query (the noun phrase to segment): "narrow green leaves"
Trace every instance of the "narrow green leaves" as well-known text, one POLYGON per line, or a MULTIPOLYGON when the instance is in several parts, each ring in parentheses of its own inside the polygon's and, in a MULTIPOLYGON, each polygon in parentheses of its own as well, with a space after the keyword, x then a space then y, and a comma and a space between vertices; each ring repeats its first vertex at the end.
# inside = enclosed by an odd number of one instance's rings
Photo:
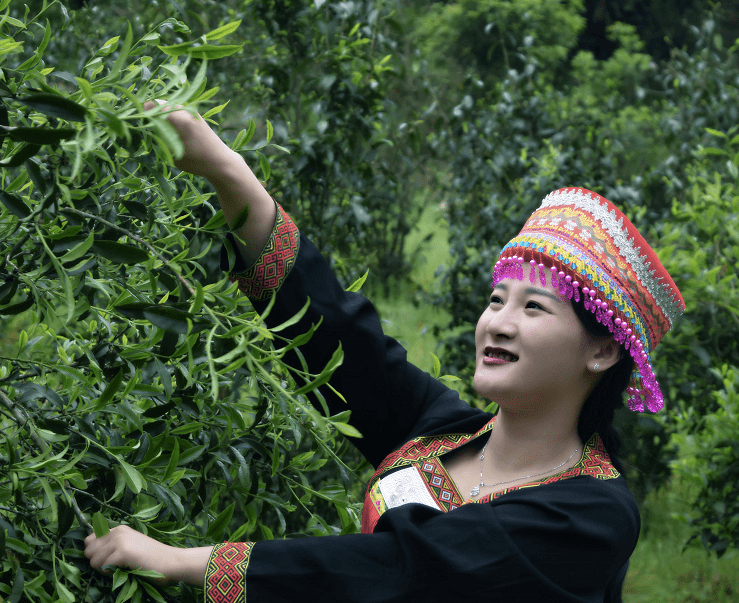
POLYGON ((74 122, 84 122, 87 112, 85 108, 77 103, 65 97, 50 93, 40 93, 20 98, 15 99, 16 102, 29 107, 48 116, 55 117, 74 122))
POLYGON ((20 218, 26 218, 31 214, 31 210, 25 202, 17 196, 6 192, 0 189, 0 202, 13 214, 20 218))
POLYGON ((5 132, 9 138, 15 141, 25 142, 37 145, 42 145, 57 144, 62 141, 72 138, 77 134, 77 130, 73 128, 56 128, 34 127, 10 127, 0 126, 5 132))
POLYGON ((212 42, 220 39, 236 31, 241 24, 241 20, 237 20, 224 25, 207 33, 205 37, 208 42, 212 42))
POLYGON ((193 46, 189 43, 184 43, 170 46, 160 46, 159 48, 166 54, 175 57, 185 54, 196 59, 208 59, 210 60, 222 58, 232 55, 242 49, 243 44, 233 45, 218 45, 205 44, 198 46, 193 46))
POLYGON ((92 243, 91 247, 93 251, 102 257, 112 262, 122 264, 131 265, 146 262, 149 258, 148 252, 134 245, 105 240, 99 240, 92 243))
POLYGON ((191 320, 192 315, 187 312, 170 307, 164 306, 149 306, 143 313, 145 318, 155 325, 165 330, 180 334, 187 334, 190 328, 191 320), (190 324, 187 323, 190 319, 190 324))
POLYGON ((235 510, 235 502, 234 502, 222 511, 210 524, 206 533, 207 538, 218 541, 222 538, 222 534, 226 530, 235 510))
POLYGON ((121 368, 110 381, 98 399, 96 406, 101 408, 107 405, 113 398, 113 397, 119 390, 124 378, 123 370, 121 368))

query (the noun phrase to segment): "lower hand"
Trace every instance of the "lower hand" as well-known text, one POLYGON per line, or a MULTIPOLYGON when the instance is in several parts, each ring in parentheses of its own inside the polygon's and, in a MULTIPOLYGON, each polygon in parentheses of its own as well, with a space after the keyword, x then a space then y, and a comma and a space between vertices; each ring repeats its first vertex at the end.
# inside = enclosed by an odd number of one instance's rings
POLYGON ((92 534, 85 538, 85 555, 90 561, 90 565, 96 570, 106 573, 101 567, 108 565, 114 565, 122 568, 152 570, 159 572, 164 577, 154 580, 161 584, 167 584, 178 579, 176 560, 177 554, 180 549, 166 545, 135 530, 125 525, 120 525, 111 529, 108 534, 99 538, 92 534))

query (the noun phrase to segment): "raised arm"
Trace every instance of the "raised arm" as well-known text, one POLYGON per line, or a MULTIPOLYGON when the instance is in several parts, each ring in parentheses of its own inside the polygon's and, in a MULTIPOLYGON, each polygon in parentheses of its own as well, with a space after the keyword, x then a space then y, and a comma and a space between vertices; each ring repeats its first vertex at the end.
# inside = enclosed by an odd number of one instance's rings
MULTIPOLYGON (((275 203, 241 156, 230 149, 198 114, 194 115, 187 110, 181 109, 171 113, 168 118, 177 131, 184 145, 184 155, 175 162, 175 166, 190 173, 206 178, 214 188, 228 224, 232 225, 241 211, 248 207, 249 212, 247 221, 236 233, 238 240, 237 245, 247 266, 258 258, 272 231, 275 220, 275 203)), ((156 105, 150 101, 144 108, 151 109, 156 105)))

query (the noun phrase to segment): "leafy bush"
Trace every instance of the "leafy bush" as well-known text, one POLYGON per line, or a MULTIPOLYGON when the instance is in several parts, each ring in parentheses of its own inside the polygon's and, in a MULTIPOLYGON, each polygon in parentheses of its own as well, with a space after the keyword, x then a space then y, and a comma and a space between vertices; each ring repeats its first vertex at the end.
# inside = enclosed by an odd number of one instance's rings
POLYGON ((739 258, 739 197, 736 193, 739 164, 737 127, 733 127, 728 134, 711 131, 720 146, 703 148, 688 176, 690 196, 685 200, 674 204, 675 224, 665 227, 664 238, 669 244, 665 256, 666 265, 682 279, 687 306, 683 323, 666 341, 670 358, 686 358, 681 364, 673 363, 673 372, 669 382, 680 405, 672 413, 673 442, 680 454, 673 462, 673 469, 683 482, 691 487, 693 499, 692 512, 688 514, 694 537, 720 556, 730 547, 739 545, 738 469, 739 465, 739 397, 737 387, 739 383, 739 280, 736 269, 739 258))
POLYGON ((387 283, 389 277, 407 276, 409 267, 403 256, 403 243, 419 210, 409 193, 414 152, 407 140, 415 135, 415 123, 398 124, 387 114, 395 109, 389 97, 396 78, 392 58, 397 42, 383 23, 391 9, 383 2, 368 0, 346 3, 316 2, 317 10, 302 0, 286 2, 255 2, 256 16, 265 35, 265 52, 256 74, 264 90, 264 110, 273 122, 277 140, 290 151, 290 157, 276 158, 272 165, 275 196, 286 209, 300 216, 300 227, 333 262, 339 275, 355 278, 369 268, 376 282, 387 283))
MULTIPOLYGON (((110 523, 126 523, 175 546, 206 544, 226 539, 263 539, 286 534, 320 534, 356 530, 357 511, 335 479, 324 488, 318 485, 327 461, 346 471, 332 450, 337 432, 354 433, 345 414, 327 420, 304 401, 303 395, 325 380, 342 360, 339 349, 319 376, 288 370, 281 358, 296 343, 280 338, 281 326, 269 330, 226 278, 213 278, 214 251, 226 229, 222 212, 215 210, 202 182, 167 167, 181 145, 163 110, 144 110, 145 99, 168 98, 171 103, 194 107, 217 93, 207 85, 208 60, 240 51, 241 45, 223 41, 239 24, 235 21, 192 39, 186 23, 170 17, 135 38, 131 28, 104 42, 81 65, 77 75, 55 73, 43 57, 53 37, 58 49, 62 34, 53 30, 48 15, 61 5, 43 5, 37 14, 12 12, 4 0, 0 48, 0 134, 3 146, 0 164, 0 230, 4 247, 0 264, 0 316, 17 330, 17 341, 4 339, 0 360, 0 506, 1 596, 9 601, 121 601, 163 600, 167 591, 140 579, 141 573, 116 571, 113 581, 91 571, 80 549, 92 524, 99 533, 110 523), (342 526, 332 526, 314 510, 316 500, 338 508, 342 526), (289 524, 285 518, 299 507, 303 512, 289 524)), ((254 121, 235 137, 234 147, 253 158, 270 140, 254 143, 254 121)), ((183 598, 195 596, 183 585, 183 598)), ((212 118, 221 107, 203 113, 212 118)))

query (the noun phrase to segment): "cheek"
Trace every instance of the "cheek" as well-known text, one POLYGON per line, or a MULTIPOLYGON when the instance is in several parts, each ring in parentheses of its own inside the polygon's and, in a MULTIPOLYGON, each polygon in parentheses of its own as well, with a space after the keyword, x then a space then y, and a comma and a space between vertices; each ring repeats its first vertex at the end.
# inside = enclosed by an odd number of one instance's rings
POLYGON ((489 310, 485 310, 481 315, 476 325, 475 332, 475 340, 476 344, 479 344, 484 336, 485 330, 489 321, 489 315, 488 317, 489 310))

